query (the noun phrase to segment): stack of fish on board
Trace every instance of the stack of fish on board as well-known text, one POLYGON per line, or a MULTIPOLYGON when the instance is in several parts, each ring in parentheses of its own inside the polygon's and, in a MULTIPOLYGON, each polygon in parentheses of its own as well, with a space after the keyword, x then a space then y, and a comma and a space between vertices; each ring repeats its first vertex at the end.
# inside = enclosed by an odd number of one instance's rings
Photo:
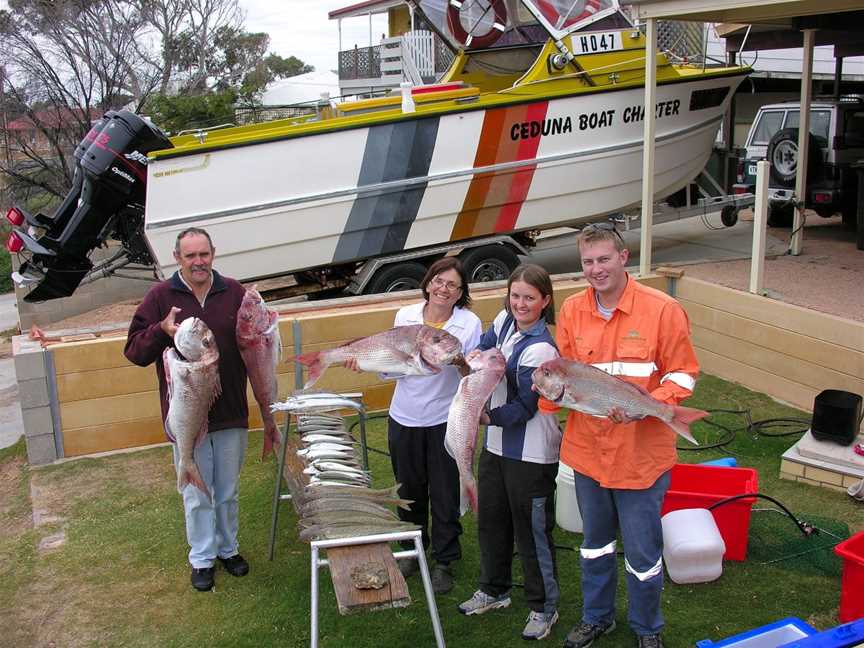
POLYGON ((300 538, 304 540, 329 539, 369 535, 417 529, 416 525, 402 522, 387 504, 408 508, 411 501, 398 498, 398 484, 390 489, 378 490, 370 488, 371 480, 369 473, 363 469, 356 452, 357 443, 346 428, 344 418, 333 411, 350 407, 356 409, 357 403, 336 394, 322 393, 297 393, 282 403, 276 403, 273 407, 294 413, 301 447, 296 453, 304 467, 301 474, 287 479, 293 502, 299 517, 300 538))

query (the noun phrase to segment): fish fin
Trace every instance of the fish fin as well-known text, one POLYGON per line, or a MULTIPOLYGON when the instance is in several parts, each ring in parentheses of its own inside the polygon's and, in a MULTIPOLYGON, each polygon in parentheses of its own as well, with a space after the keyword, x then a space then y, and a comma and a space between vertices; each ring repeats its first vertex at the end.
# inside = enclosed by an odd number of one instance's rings
POLYGON ((175 443, 176 439, 170 429, 169 421, 167 417, 166 418, 163 425, 166 436, 170 442, 175 443))
POLYGON ((319 378, 329 365, 329 363, 325 363, 322 357, 322 352, 316 351, 294 356, 288 360, 297 361, 304 365, 308 368, 308 379, 304 386, 304 390, 310 388, 319 378))
POLYGON ((212 502, 212 496, 202 477, 198 468, 194 461, 188 463, 181 460, 178 467, 178 480, 177 484, 178 492, 182 493, 186 485, 192 484, 207 496, 209 501, 212 502))
POLYGON ((421 353, 418 352, 412 355, 406 354, 405 361, 408 365, 415 368, 422 375, 431 375, 440 373, 441 369, 426 362, 421 353))
POLYGON ((695 445, 700 445, 692 435, 689 428, 690 423, 709 416, 709 412, 702 410, 681 406, 673 406, 673 418, 668 424, 675 432, 695 445))
POLYGON ((456 455, 453 448, 452 449, 450 441, 445 433, 444 446, 446 451, 455 461, 456 455))
POLYGON ((166 382, 167 390, 167 396, 169 403, 172 393, 172 384, 171 371, 170 352, 172 351, 172 347, 168 347, 163 352, 162 358, 163 360, 163 370, 166 382))

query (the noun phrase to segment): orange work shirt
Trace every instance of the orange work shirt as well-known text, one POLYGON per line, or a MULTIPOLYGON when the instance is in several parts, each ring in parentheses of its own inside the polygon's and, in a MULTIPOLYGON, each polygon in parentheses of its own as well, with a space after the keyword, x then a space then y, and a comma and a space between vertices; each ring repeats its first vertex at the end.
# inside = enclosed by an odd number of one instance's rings
MULTIPOLYGON (((689 319, 680 304, 664 293, 638 283, 628 275, 627 285, 610 319, 606 320, 597 312, 595 290, 590 288, 565 300, 557 317, 556 340, 561 356, 594 366, 645 389, 660 401, 676 405, 692 394, 699 367, 690 339, 689 319)), ((562 461, 576 471, 597 481, 603 488, 640 489, 649 487, 677 461, 676 433, 660 420, 650 417, 627 424, 615 424, 608 419, 570 410, 560 450, 562 461)), ((541 398, 541 409, 548 411, 558 408, 541 398)))

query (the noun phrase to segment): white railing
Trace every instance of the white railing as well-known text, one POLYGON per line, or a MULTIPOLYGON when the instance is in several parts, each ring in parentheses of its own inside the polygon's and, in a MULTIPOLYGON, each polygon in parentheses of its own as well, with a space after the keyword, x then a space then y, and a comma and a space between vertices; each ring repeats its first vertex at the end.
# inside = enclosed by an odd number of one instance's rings
POLYGON ((435 76, 435 48, 434 35, 431 31, 418 30, 404 34, 401 38, 403 49, 403 58, 410 58, 421 77, 427 78, 435 76))

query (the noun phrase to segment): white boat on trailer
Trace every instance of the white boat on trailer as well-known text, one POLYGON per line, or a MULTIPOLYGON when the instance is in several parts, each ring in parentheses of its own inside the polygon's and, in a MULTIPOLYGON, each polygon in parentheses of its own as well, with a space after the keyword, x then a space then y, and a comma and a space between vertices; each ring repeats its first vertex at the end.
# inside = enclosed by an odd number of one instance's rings
MULTIPOLYGON (((107 178, 116 183, 129 179, 140 197, 146 168, 146 197, 143 201, 143 237, 157 275, 166 276, 176 268, 172 253, 177 233, 190 226, 205 227, 218 243, 220 271, 243 280, 296 273, 322 281, 336 276, 346 285, 368 260, 400 256, 422 261, 440 256, 448 245, 465 245, 497 234, 527 245, 538 230, 584 223, 637 206, 641 199, 643 145, 645 38, 612 0, 411 0, 415 10, 458 54, 439 84, 403 89, 401 94, 334 104, 317 117, 206 131, 164 141, 147 129, 146 147, 127 135, 125 151, 114 146, 115 121, 135 122, 129 113, 113 115, 89 140, 114 153, 114 171, 95 174, 83 153, 83 185, 107 178)), ((659 199, 685 186, 704 168, 729 101, 749 68, 677 64, 657 52, 655 192, 659 199)), ((90 269, 78 248, 70 266, 82 274, 70 287, 70 271, 61 264, 64 253, 49 225, 47 233, 25 241, 31 254, 24 271, 36 278, 35 298, 69 295, 90 269)), ((90 240, 104 236, 119 219, 141 218, 140 212, 123 204, 100 212, 107 219, 90 240)), ((135 247, 137 262, 142 261, 141 228, 125 225, 124 249, 135 247)))

